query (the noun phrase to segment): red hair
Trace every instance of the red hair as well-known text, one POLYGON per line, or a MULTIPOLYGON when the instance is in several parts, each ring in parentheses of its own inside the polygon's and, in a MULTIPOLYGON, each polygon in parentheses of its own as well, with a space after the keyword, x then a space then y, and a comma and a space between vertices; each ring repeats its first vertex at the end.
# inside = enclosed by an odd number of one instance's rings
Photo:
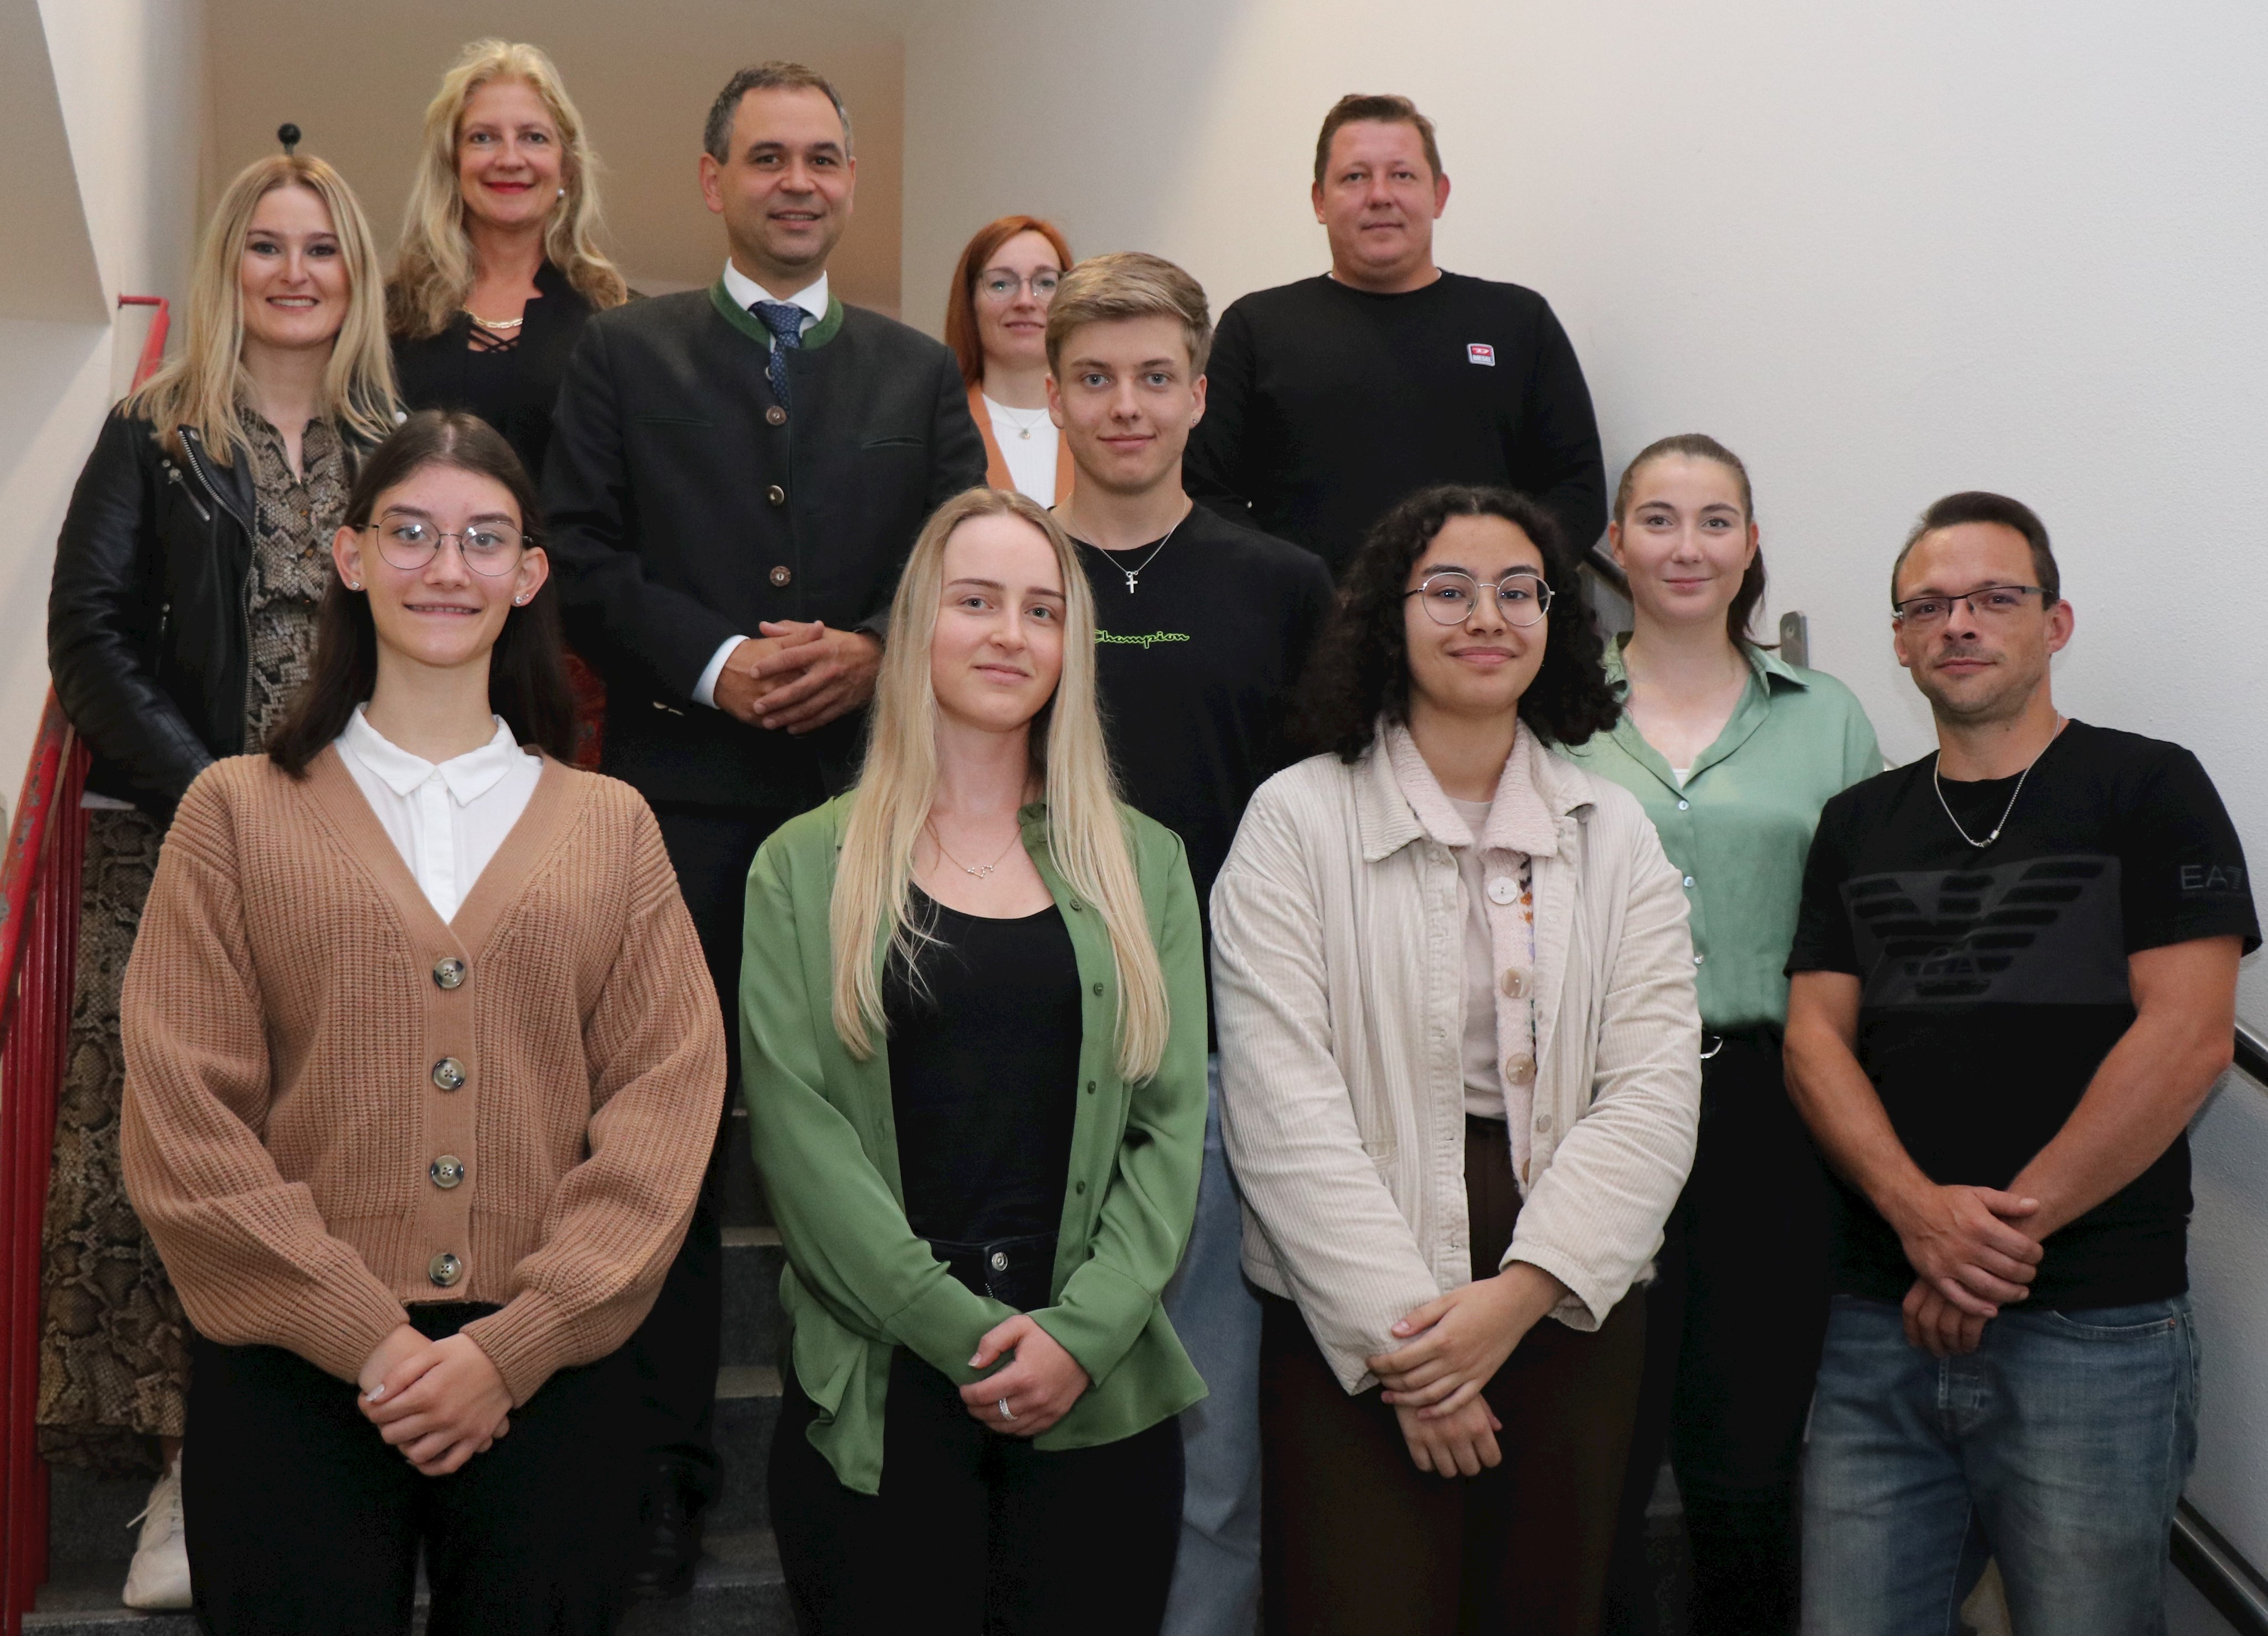
POLYGON ((1074 261, 1064 234, 1051 223, 1030 215, 1005 215, 979 230, 965 247, 956 265, 945 322, 945 341, 956 356, 966 385, 980 384, 984 372, 984 359, 976 312, 976 285, 992 256, 1010 240, 1024 232, 1035 232, 1046 240, 1056 253, 1061 269, 1067 272, 1074 261))

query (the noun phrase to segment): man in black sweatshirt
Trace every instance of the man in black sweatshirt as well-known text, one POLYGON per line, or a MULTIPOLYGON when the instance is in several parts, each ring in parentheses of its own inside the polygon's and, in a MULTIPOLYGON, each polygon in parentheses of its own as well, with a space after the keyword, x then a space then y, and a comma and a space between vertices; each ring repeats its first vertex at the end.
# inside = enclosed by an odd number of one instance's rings
POLYGON ((1601 447, 1587 387, 1572 345, 1543 296, 1520 286, 1441 271, 1432 262, 1432 226, 1450 195, 1432 124, 1405 97, 1347 96, 1326 117, 1316 148, 1312 201, 1333 254, 1329 274, 1241 297, 1221 317, 1208 371, 1210 400, 1186 455, 1189 491, 1215 509, 1314 550, 1339 573, 1378 517, 1416 488, 1445 482, 1506 486, 1539 500, 1580 547, 1596 540, 1607 520, 1601 447))

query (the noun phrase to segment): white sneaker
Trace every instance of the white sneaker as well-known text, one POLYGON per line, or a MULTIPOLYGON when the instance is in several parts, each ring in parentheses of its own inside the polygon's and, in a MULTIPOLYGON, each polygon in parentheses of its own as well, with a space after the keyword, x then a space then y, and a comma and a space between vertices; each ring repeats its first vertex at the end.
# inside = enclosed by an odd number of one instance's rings
POLYGON ((191 1582, 184 1529, 180 1470, 178 1459, 155 1484, 143 1514, 132 1520, 142 1527, 122 1595, 125 1607, 144 1610, 187 1610, 192 1606, 191 1582))

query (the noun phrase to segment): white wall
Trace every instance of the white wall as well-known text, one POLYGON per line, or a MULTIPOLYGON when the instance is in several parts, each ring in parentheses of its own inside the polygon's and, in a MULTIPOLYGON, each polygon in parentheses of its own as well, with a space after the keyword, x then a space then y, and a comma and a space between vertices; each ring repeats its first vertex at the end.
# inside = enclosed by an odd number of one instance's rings
MULTIPOLYGON (((1874 8, 1735 0, 1700 8, 1648 0, 1403 0, 1388 12, 1350 0, 1170 0, 1110 11, 1024 0, 976 0, 916 13, 908 39, 905 312, 935 328, 953 257, 976 225, 1012 209, 1056 217, 1079 254, 1144 247, 1185 262, 1222 306, 1241 291, 1320 271, 1326 250, 1306 201, 1314 131, 1329 102, 1349 90, 1407 92, 1436 120, 1454 191, 1438 244, 1446 266, 1543 290, 1570 328, 1597 400, 1611 478, 1644 443, 1673 431, 1713 431, 1752 465, 1773 582, 1770 609, 1809 613, 1813 660, 1856 688, 1894 759, 1930 746, 1927 715, 1888 652, 1886 569, 1912 516, 1940 493, 1989 486, 2029 499, 2050 523, 2080 625, 2057 676, 2059 703, 2080 717, 2181 741, 2204 758, 2260 867, 2268 865, 2268 579, 2252 491, 2268 442, 2268 333, 2260 269, 2268 258, 2268 104, 2254 82, 2268 50, 2268 10, 2241 4, 1927 0, 1874 8)), ((2268 1097, 2235 1082, 2200 1124, 2195 1260, 2209 1379, 2197 1501, 2257 1563, 2268 1564, 2268 1097)), ((2244 1013, 2268 1025, 2268 961, 2255 957, 2242 979, 2244 1013)))
POLYGON ((0 251, 0 786, 13 803, 47 688, 44 622, 54 543, 77 472, 109 406, 126 384, 149 321, 140 309, 118 314, 120 293, 183 296, 203 143, 201 0, 0 0, 0 135, 11 156, 0 192, 9 250, 0 251))

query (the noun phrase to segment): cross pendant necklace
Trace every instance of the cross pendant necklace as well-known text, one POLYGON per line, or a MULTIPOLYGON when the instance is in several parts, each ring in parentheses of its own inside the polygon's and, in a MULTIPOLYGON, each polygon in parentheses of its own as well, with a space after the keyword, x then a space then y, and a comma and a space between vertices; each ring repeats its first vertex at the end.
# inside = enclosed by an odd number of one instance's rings
MULTIPOLYGON (((1196 509, 1193 503, 1189 510, 1185 512, 1150 553, 1136 568, 1127 569, 1118 565, 1112 557, 1113 566, 1125 577, 1127 592, 1130 596, 1138 592, 1139 574, 1146 571, 1170 542, 1180 525, 1196 509)), ((1106 551, 1105 556, 1109 559, 1113 555, 1106 551)), ((1104 548, 1090 547, 1100 550, 1104 548)))

